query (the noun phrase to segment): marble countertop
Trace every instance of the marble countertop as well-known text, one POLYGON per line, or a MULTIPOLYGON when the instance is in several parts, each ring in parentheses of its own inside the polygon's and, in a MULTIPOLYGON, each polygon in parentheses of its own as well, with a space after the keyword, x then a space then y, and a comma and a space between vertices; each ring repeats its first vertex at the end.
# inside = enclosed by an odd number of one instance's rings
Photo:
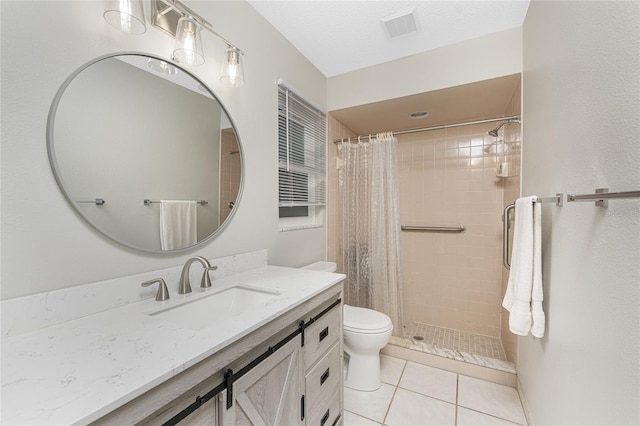
POLYGON ((194 291, 187 295, 180 295, 170 286, 170 300, 158 303, 153 297, 24 333, 2 338, 2 424, 85 424, 98 419, 211 355, 342 280, 344 275, 272 266, 263 266, 252 270, 215 280, 211 289, 204 291, 192 284, 194 291), (191 301, 236 284, 243 284, 271 289, 279 293, 266 303, 241 315, 218 319, 199 331, 200 325, 194 324, 193 328, 150 315, 161 307, 167 307, 191 301))

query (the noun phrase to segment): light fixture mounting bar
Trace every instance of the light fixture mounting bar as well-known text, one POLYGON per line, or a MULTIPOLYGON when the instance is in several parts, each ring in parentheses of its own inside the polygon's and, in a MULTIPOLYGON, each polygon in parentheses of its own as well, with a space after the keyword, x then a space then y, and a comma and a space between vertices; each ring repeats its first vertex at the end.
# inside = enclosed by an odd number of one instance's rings
POLYGON ((159 10, 157 11, 157 15, 162 16, 166 15, 168 13, 172 10, 174 10, 174 7, 170 5, 167 5, 163 10, 159 10))
POLYGON ((199 26, 224 41, 227 45, 236 49, 243 55, 244 52, 213 29, 211 24, 187 6, 177 0, 152 0, 152 25, 173 37, 175 37, 177 22, 182 16, 188 16, 195 20, 199 26))

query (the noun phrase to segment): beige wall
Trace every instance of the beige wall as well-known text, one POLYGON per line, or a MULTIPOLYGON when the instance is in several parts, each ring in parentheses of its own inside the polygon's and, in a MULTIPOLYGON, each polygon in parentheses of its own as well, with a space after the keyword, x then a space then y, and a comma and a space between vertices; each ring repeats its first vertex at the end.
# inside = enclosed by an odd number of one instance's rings
MULTIPOLYGON (((544 303, 547 324, 544 339, 519 338, 518 376, 535 424, 562 424, 639 425, 640 418, 640 199, 611 200, 608 208, 598 208, 592 203, 567 203, 562 207, 543 205, 542 240, 544 303)), ((637 1, 597 2, 552 1, 532 1, 524 25, 522 194, 548 196, 558 193, 592 193, 597 187, 609 187, 611 191, 640 190, 640 9, 637 1)))
POLYGON ((521 28, 517 27, 407 57, 328 78, 327 102, 329 111, 446 88, 508 75, 520 73, 522 69, 522 37, 521 28))

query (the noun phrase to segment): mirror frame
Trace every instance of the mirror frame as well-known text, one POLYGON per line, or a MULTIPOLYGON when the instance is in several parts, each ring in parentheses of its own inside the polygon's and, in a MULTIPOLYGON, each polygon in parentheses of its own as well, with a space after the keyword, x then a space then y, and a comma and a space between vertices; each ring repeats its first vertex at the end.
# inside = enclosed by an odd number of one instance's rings
POLYGON ((85 63, 68 76, 57 91, 51 104, 48 115, 46 130, 46 139, 48 158, 57 185, 67 202, 78 216, 93 230, 109 240, 122 245, 128 248, 147 253, 167 255, 178 254, 201 247, 215 238, 226 228, 234 216, 241 202, 245 179, 245 162, 243 148, 239 133, 233 119, 224 105, 208 86, 200 79, 190 72, 174 62, 153 54, 131 51, 106 54, 93 59, 85 63), (57 109, 66 89, 80 73, 92 65, 106 59, 125 55, 131 55, 142 56, 166 62, 184 72, 202 86, 220 106, 221 110, 225 113, 231 125, 237 140, 241 167, 240 180, 237 197, 228 216, 210 235, 191 246, 174 250, 155 250, 137 246, 110 235, 99 226, 87 219, 69 193, 63 181, 62 176, 56 160, 54 142, 54 126, 57 109))

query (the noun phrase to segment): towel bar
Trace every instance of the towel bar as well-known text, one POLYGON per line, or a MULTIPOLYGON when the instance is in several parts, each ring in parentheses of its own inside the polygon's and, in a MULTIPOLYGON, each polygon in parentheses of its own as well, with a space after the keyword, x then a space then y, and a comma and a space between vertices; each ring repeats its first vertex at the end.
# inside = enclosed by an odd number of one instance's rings
POLYGON ((515 209, 515 202, 505 207, 503 214, 503 251, 502 255, 503 265, 507 270, 510 270, 510 264, 508 259, 509 243, 509 239, 508 232, 509 228, 510 220, 509 214, 512 209, 515 209))
POLYGON ((414 231, 437 232, 451 232, 458 233, 466 231, 466 227, 462 226, 456 227, 435 227, 413 226, 406 226, 402 225, 401 228, 402 231, 414 231))
MULTIPOLYGON (((160 203, 160 201, 153 201, 148 199, 144 199, 143 201, 144 205, 149 205, 153 203, 160 203)), ((202 206, 207 205, 208 203, 208 201, 204 200, 199 200, 201 201, 196 201, 196 203, 201 205, 202 206)))
POLYGON ((567 194, 567 202, 574 202, 595 201, 595 205, 601 207, 608 207, 608 199, 633 198, 640 198, 640 191, 612 192, 608 192, 608 188, 597 188, 593 194, 582 194, 578 195, 572 194, 567 194))
POLYGON ((105 203, 104 199, 98 198, 94 199, 96 200, 90 201, 76 201, 76 203, 83 204, 94 204, 100 206, 105 204, 105 203))
MULTIPOLYGON (((515 209, 515 202, 506 206, 503 212, 503 251, 502 255, 503 263, 504 267, 508 270, 510 270, 510 265, 508 257, 509 253, 509 242, 508 233, 510 222, 510 218, 509 214, 512 209, 515 209)), ((556 196, 546 197, 538 197, 534 202, 546 203, 547 202, 553 202, 559 207, 563 206, 563 193, 557 193, 556 196)))

